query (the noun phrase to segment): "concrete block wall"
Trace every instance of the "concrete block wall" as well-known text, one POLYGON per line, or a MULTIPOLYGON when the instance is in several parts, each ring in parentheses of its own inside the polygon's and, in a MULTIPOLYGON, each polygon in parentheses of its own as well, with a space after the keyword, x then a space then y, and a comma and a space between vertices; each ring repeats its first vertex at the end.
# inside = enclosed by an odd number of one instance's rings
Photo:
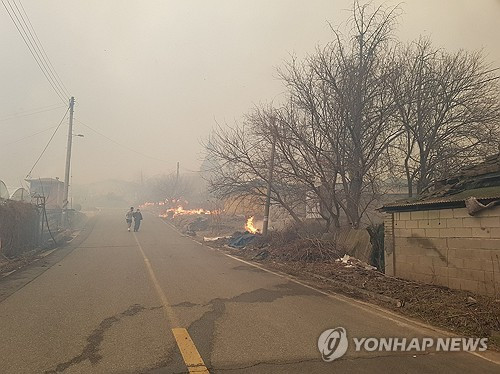
POLYGON ((483 294, 500 296, 500 206, 482 211, 477 216, 470 216, 466 208, 387 213, 385 223, 386 273, 394 276, 446 286, 451 288, 467 290, 483 294))

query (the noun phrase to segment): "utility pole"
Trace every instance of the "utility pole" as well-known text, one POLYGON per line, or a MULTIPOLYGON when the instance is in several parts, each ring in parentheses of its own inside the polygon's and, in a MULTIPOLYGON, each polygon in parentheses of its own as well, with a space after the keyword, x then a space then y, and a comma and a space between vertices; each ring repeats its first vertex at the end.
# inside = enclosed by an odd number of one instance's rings
POLYGON ((272 121, 271 126, 273 133, 271 153, 270 160, 270 164, 268 174, 268 182, 264 214, 262 236, 266 236, 268 232, 269 216, 270 209, 271 191, 273 174, 275 154, 276 142, 276 136, 275 119, 274 117, 270 120, 272 121))
POLYGON ((177 162, 176 177, 176 183, 178 183, 179 177, 179 170, 180 164, 181 163, 177 162))
POLYGON ((69 105, 69 111, 70 113, 68 131, 67 147, 66 162, 65 170, 64 191, 62 212, 62 221, 61 223, 63 227, 67 228, 69 224, 67 215, 68 205, 69 187, 70 177, 71 155, 72 146, 73 130, 74 98, 75 97, 71 97, 69 105))

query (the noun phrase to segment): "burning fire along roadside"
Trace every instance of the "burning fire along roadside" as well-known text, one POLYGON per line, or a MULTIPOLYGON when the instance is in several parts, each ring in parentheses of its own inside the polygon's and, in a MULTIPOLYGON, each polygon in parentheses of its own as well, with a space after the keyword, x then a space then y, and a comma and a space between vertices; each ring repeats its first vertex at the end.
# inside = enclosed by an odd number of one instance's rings
POLYGON ((212 211, 208 210, 200 209, 185 209, 181 206, 179 206, 179 207, 167 209, 164 213, 159 215, 159 217, 167 218, 168 217, 175 217, 179 215, 208 215, 212 214, 212 211))
POLYGON ((254 226, 254 216, 252 216, 248 218, 245 225, 245 230, 252 234, 256 234, 259 230, 254 226))
MULTIPOLYGON (((354 351, 357 352, 363 351, 368 352, 411 352, 418 353, 432 350, 438 352, 457 352, 461 351, 476 352, 482 352, 487 350, 488 338, 471 338, 457 337, 435 338, 426 337, 422 338, 412 338, 390 337, 386 338, 362 337, 353 337, 351 341, 354 345, 354 351)), ((324 361, 329 362, 333 361, 343 356, 347 351, 350 344, 346 330, 342 327, 338 327, 333 329, 328 329, 321 334, 318 340, 318 348, 324 361)))

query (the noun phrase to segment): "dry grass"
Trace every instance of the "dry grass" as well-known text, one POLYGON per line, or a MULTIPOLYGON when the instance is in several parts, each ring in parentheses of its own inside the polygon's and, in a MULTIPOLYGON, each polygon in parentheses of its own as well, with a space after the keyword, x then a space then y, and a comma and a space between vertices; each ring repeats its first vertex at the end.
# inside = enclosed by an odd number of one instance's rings
POLYGON ((0 233, 1 247, 0 252, 3 256, 10 257, 17 257, 23 253, 33 249, 36 243, 36 232, 38 219, 37 210, 32 204, 9 200, 0 200, 0 233))

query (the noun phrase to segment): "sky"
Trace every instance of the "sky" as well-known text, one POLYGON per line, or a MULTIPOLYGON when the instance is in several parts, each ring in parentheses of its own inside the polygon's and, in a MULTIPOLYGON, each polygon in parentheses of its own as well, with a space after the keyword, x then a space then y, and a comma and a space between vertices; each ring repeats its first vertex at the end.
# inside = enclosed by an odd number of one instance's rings
MULTIPOLYGON (((22 4, 55 69, 68 91, 76 100, 74 133, 85 137, 73 137, 72 180, 75 185, 111 179, 136 180, 174 171, 178 161, 184 174, 198 170, 203 157, 202 142, 217 123, 233 124, 256 103, 280 99, 284 91, 275 70, 293 55, 302 58, 333 38, 329 24, 342 27, 349 16, 350 0, 177 0, 173 1, 23 0, 22 4)), ((11 188, 20 186, 65 114, 67 105, 56 95, 39 69, 4 8, 0 5, 0 47, 2 51, 0 79, 0 178, 11 188)), ((420 35, 430 36, 436 46, 451 50, 464 49, 473 50, 482 49, 493 66, 500 67, 500 0, 408 0, 404 2, 387 0, 383 3, 388 6, 400 4, 402 11, 395 33, 402 42, 414 40, 420 35)), ((31 173, 31 177, 64 177, 68 122, 66 117, 43 156, 31 173)))

